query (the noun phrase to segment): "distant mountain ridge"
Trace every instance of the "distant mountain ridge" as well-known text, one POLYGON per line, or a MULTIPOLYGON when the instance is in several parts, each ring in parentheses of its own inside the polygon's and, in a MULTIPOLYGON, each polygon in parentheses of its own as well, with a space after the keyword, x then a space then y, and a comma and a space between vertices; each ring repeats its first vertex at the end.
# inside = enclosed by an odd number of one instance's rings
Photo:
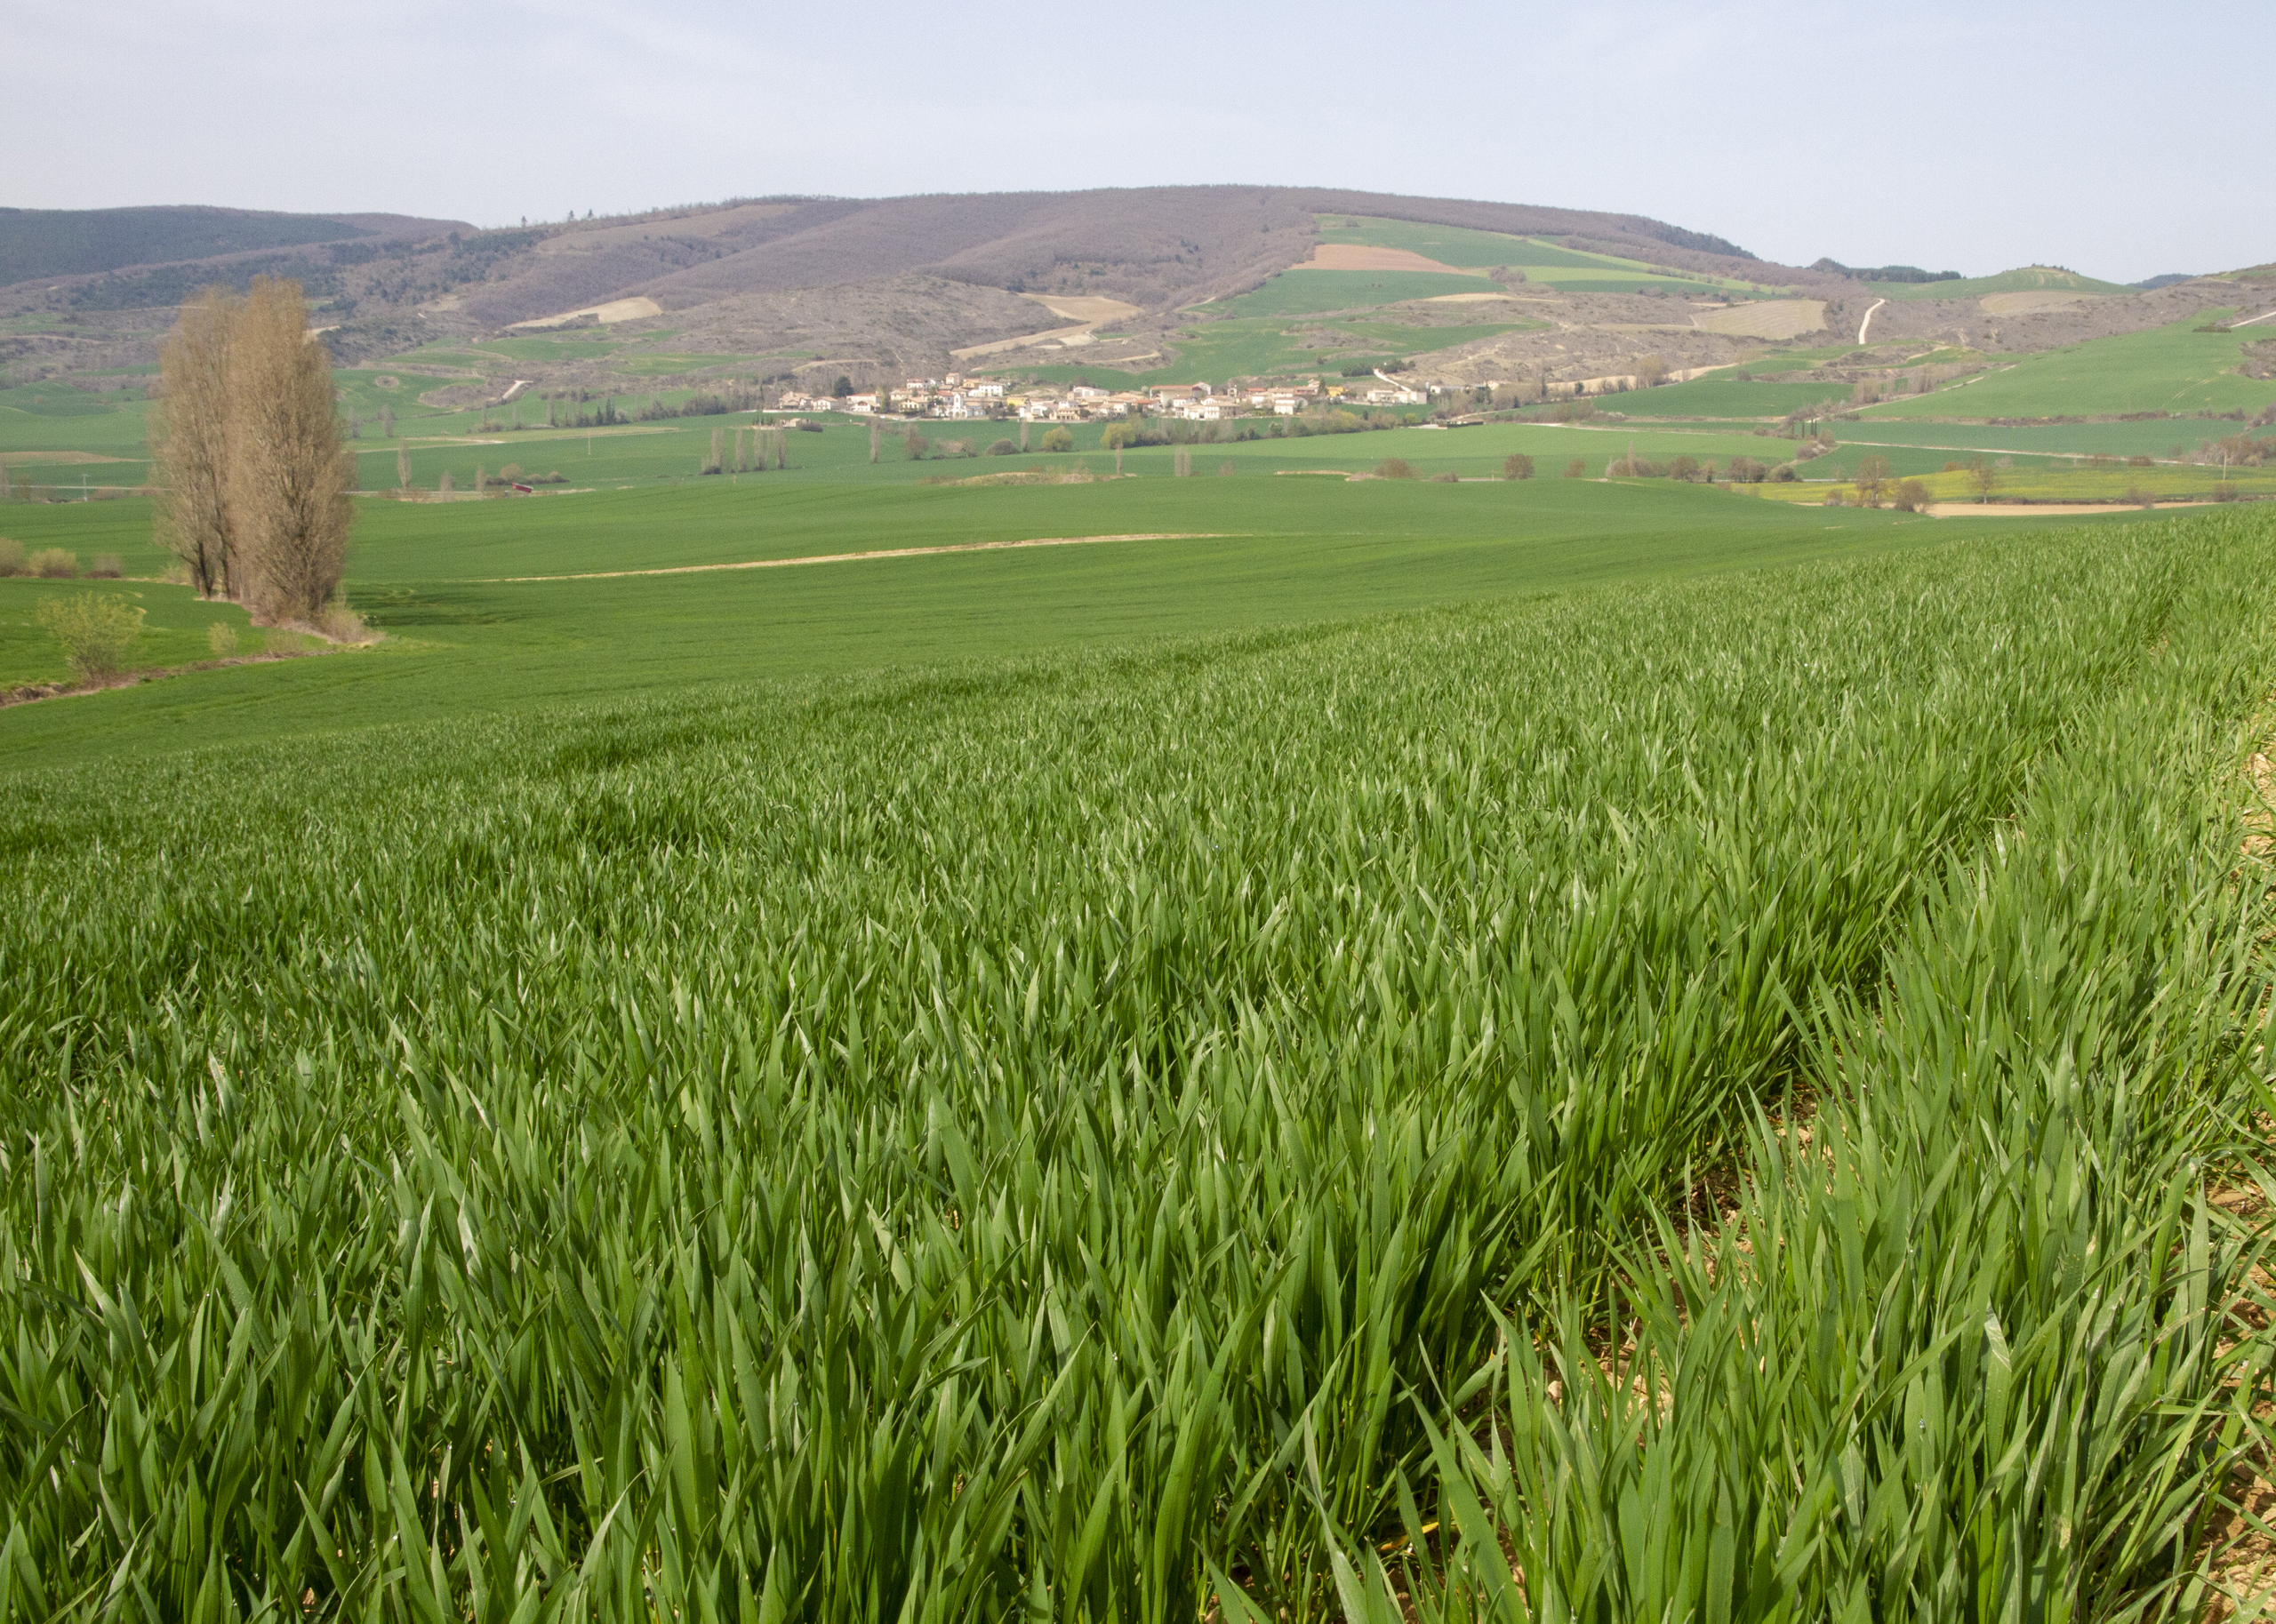
POLYGON ((386 213, 299 214, 194 206, 83 211, 0 210, 0 363, 19 376, 116 375, 149 363, 179 305, 215 283, 243 288, 260 274, 295 277, 334 359, 350 367, 441 353, 445 369, 486 364, 464 346, 571 324, 612 330, 597 348, 515 350, 515 380, 606 392, 631 378, 764 380, 807 371, 851 370, 865 380, 943 372, 979 355, 1066 372, 1192 371, 1210 343, 1191 332, 1253 307, 1287 315, 1242 364, 1350 364, 1328 309, 1401 308, 1400 329, 1463 324, 1480 331, 1447 366, 1450 377, 1601 379, 1648 354, 1673 370, 1738 364, 1763 338, 1822 332, 1831 340, 1889 340, 2016 351, 2177 319, 2222 293, 2218 287, 2130 291, 2048 266, 1971 278, 1907 266, 1779 265, 1711 232, 1631 213, 1310 187, 1212 185, 860 198, 782 195, 494 228, 386 213), (1445 243, 1470 274, 1424 280, 1318 269, 1279 282, 1358 223, 1445 243), (1587 279, 1550 274, 1578 254, 1604 274, 1587 279))
POLYGON ((316 245, 362 238, 431 236, 453 229, 472 231, 464 222, 425 220, 390 214, 309 215, 196 205, 158 205, 79 211, 0 208, 0 285, 47 277, 84 275, 164 264, 198 261, 249 252, 316 245))
MULTIPOLYGON (((880 198, 769 197, 542 227, 479 232, 464 222, 371 214, 301 215, 191 206, 79 211, 0 210, 0 287, 41 279, 128 275, 105 286, 74 289, 68 302, 90 309, 172 303, 203 280, 185 268, 254 253, 297 255, 317 268, 360 263, 387 238, 395 247, 457 233, 484 260, 479 281, 460 287, 461 309, 477 323, 501 326, 621 297, 647 297, 671 309, 737 295, 842 285, 913 274, 1020 292, 1097 293, 1156 309, 1236 292, 1304 258, 1320 213, 1347 212, 1530 236, 1579 237, 1621 254, 1757 280, 1809 281, 1812 274, 1769 264, 1719 236, 1632 214, 1333 189, 1222 185, 880 198)), ((373 276, 348 292, 367 317, 381 300, 399 308, 412 286, 373 276)), ((277 262, 238 262, 235 282, 277 262)))

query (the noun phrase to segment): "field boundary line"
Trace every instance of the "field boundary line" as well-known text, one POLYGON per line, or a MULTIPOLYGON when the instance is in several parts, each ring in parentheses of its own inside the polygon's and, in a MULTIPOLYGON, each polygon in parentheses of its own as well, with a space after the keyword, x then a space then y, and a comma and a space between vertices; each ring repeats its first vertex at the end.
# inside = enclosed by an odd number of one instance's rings
POLYGON ((741 571, 997 550, 1166 540, 1228 539, 1253 532, 1131 532, 1116 534, 1013 540, 895 548, 720 564, 513 577, 472 579, 466 584, 515 584, 741 571))

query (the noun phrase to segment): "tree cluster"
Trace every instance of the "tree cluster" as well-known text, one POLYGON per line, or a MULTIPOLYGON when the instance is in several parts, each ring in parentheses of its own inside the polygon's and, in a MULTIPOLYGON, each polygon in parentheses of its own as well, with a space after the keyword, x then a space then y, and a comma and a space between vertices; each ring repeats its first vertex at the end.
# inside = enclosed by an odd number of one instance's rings
POLYGON ((188 305, 160 351, 160 407, 152 457, 163 487, 154 513, 158 541, 181 559, 201 596, 233 598, 266 620, 315 618, 332 602, 341 580, 352 516, 348 493, 356 482, 353 460, 342 442, 327 350, 309 338, 306 307, 297 282, 263 276, 242 297, 216 287, 188 305))

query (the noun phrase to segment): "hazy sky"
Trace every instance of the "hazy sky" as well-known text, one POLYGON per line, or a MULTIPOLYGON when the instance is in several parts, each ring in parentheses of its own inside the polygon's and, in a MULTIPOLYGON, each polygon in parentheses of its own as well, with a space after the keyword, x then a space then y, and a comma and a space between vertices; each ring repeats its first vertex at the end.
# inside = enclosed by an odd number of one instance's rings
POLYGON ((1327 185, 1638 212, 1724 236, 1769 259, 1990 272, 2037 260, 2121 281, 2276 260, 2276 167, 2269 164, 2269 5, 2212 0, 2170 12, 2112 3, 1838 4, 1714 4, 1363 5, 1335 3, 1028 6, 721 3, 717 0, 397 0, 353 6, 227 0, 10 0, 8 93, 0 101, 0 204, 62 207, 189 202, 301 211, 385 211, 499 223, 763 194, 882 195, 1221 181, 1327 185))

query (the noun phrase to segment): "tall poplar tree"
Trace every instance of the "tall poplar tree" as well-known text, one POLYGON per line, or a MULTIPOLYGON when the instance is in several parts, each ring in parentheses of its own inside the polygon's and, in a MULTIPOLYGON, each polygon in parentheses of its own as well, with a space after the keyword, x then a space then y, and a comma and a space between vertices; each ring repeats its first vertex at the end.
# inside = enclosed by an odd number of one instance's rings
POLYGON ((236 594, 270 618, 313 617, 330 602, 342 577, 351 516, 348 492, 354 484, 354 465, 341 441, 328 352, 308 334, 306 308, 297 282, 257 276, 244 307, 230 365, 231 502, 243 550, 251 563, 250 580, 236 594))
POLYGON ((244 316, 244 301, 222 287, 213 287, 183 308, 175 330, 160 346, 160 402, 152 441, 153 460, 162 492, 154 514, 157 541, 181 559, 200 597, 230 596, 236 558, 236 539, 229 492, 233 340, 244 316))

